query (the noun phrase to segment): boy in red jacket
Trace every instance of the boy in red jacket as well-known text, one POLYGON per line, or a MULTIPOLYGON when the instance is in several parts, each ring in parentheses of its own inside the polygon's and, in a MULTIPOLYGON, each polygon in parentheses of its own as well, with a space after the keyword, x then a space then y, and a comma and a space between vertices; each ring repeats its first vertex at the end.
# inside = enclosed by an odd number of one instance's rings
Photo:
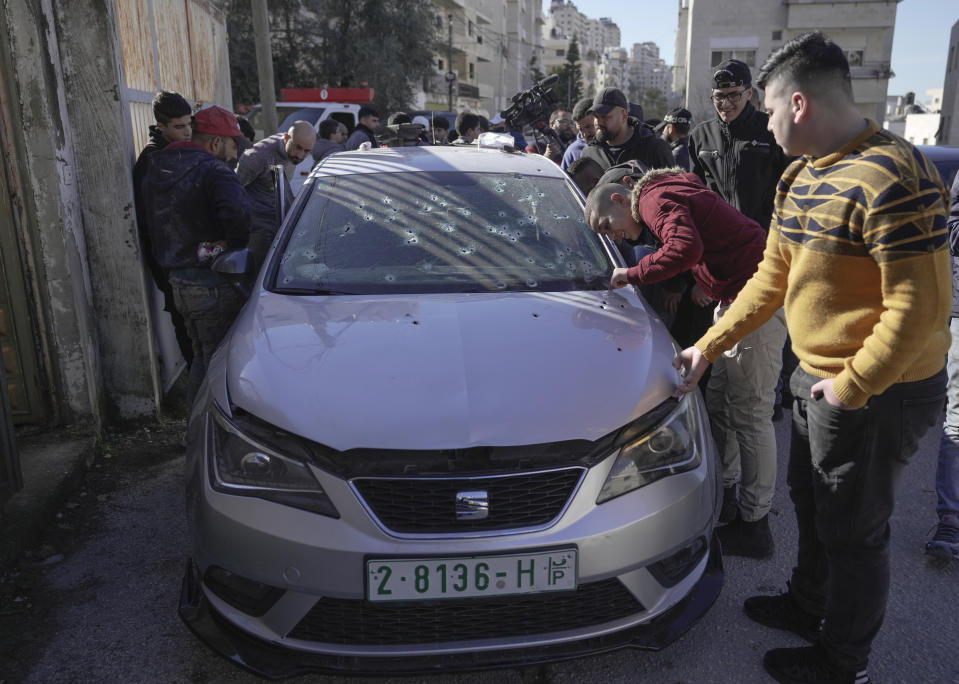
MULTIPOLYGON (((651 170, 638 180, 631 191, 618 184, 600 185, 591 192, 585 208, 586 220, 595 232, 617 238, 639 239, 645 226, 662 246, 631 268, 615 268, 610 281, 611 288, 660 282, 690 269, 696 284, 692 296, 697 303, 718 302, 714 316, 717 321, 755 271, 763 255, 767 234, 756 222, 740 213, 714 192, 706 188, 696 175, 677 168, 651 170)), ((767 523, 776 481, 776 441, 772 420, 776 384, 781 365, 781 350, 787 334, 782 310, 716 362, 705 395, 717 446, 722 457, 724 489, 739 487, 739 516, 718 531, 725 553, 765 559, 773 553, 773 539, 767 523)))

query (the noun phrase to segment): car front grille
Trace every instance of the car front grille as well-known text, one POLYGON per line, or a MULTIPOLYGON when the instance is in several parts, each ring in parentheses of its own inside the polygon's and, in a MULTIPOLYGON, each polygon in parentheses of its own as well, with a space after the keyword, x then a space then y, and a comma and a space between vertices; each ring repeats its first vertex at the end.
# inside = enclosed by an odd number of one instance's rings
POLYGON ((405 533, 453 533, 533 527, 547 524, 558 516, 575 490, 586 469, 575 467, 555 470, 490 477, 454 478, 394 478, 370 479, 360 478, 352 481, 356 490, 379 521, 390 530, 405 533), (484 491, 488 504, 488 517, 478 520, 458 519, 456 509, 457 493, 484 491))
POLYGON ((574 591, 478 598, 375 603, 363 600, 321 598, 287 637, 292 639, 335 644, 380 645, 423 644, 527 636, 583 628, 613 621, 643 611, 644 607, 615 577, 598 582, 582 585, 574 591))

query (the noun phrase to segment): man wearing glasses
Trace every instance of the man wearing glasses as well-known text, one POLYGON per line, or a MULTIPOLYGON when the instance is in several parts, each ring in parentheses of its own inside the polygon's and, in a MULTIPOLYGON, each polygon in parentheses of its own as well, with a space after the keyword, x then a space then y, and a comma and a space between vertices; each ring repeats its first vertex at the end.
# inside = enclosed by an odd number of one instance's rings
MULTIPOLYGON (((776 440, 771 420, 776 402, 775 392, 780 370, 761 377, 729 377, 721 364, 715 368, 705 395, 723 465, 724 498, 720 521, 728 524, 719 531, 725 554, 765 558, 773 552, 773 541, 767 522, 775 486, 776 472, 776 440), (751 395, 756 409, 753 417, 757 425, 753 435, 734 429, 724 399, 725 393, 730 389, 751 395), (726 388, 731 381, 736 388, 726 388)), ((769 116, 755 109, 749 101, 753 93, 749 67, 741 61, 732 59, 720 63, 713 72, 711 98, 717 117, 697 125, 690 133, 688 141, 691 170, 726 201, 768 231, 771 220, 777 183, 789 161, 767 128, 769 116)), ((751 347, 740 352, 771 359, 781 359, 782 347, 777 348, 751 347)))
POLYGON ((718 116, 696 126, 689 135, 689 150, 692 169, 709 188, 717 192, 728 202, 767 229, 771 219, 776 183, 789 162, 767 127, 768 115, 756 110, 749 101, 753 93, 749 67, 741 61, 732 59, 720 63, 713 72, 711 101, 718 116))

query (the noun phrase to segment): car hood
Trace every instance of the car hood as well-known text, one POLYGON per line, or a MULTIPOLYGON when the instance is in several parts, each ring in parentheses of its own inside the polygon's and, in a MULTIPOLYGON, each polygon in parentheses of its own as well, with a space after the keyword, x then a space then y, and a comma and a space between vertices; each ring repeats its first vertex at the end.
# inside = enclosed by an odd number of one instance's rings
POLYGON ((594 440, 626 424, 668 397, 676 385, 672 339, 630 288, 613 292, 516 293, 368 296, 289 296, 259 290, 232 327, 225 356, 229 401, 276 426, 342 451, 351 448, 436 449, 532 444, 573 439, 594 440))

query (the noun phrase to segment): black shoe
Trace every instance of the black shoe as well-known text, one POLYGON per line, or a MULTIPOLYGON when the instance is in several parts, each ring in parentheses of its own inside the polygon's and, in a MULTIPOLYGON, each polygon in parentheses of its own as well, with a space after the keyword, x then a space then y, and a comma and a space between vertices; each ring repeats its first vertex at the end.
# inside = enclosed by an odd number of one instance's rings
POLYGON ((817 643, 821 631, 822 623, 822 618, 801 608, 791 594, 787 584, 787 590, 775 596, 760 595, 751 597, 744 601, 744 611, 751 620, 765 626, 792 632, 812 643, 817 643))
POLYGON ((869 684, 870 680, 866 669, 858 672, 843 670, 831 662, 820 644, 807 647, 773 649, 765 654, 763 661, 764 668, 774 679, 784 684, 869 684))
POLYGON ((748 522, 739 517, 726 526, 717 528, 716 532, 721 542, 724 555, 742 556, 760 559, 768 558, 772 555, 774 547, 772 536, 768 524, 768 514, 756 521, 748 522))
POLYGON ((735 484, 729 487, 725 487, 723 491, 723 500, 718 522, 724 524, 730 523, 736 519, 738 515, 737 487, 735 484))

